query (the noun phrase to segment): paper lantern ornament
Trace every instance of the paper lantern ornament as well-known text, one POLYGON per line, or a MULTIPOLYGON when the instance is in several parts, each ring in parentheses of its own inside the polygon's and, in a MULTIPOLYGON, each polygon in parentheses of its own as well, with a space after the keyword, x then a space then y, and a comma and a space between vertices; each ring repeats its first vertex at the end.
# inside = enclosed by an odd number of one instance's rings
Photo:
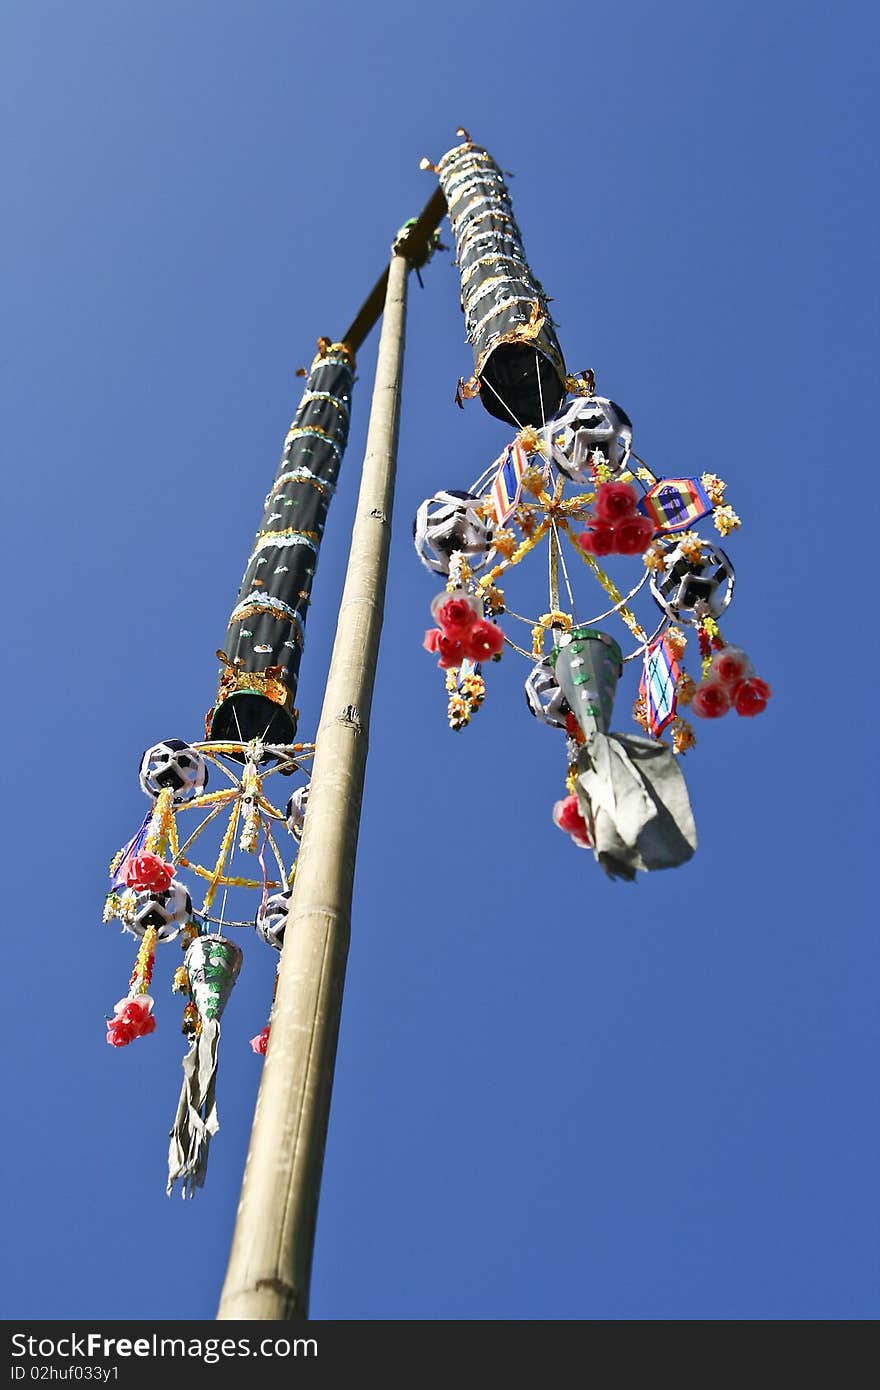
POLYGON ((285 808, 285 821, 288 829, 297 842, 301 841, 304 825, 309 793, 309 783, 297 789, 289 798, 285 808))
POLYGON ((256 931, 262 941, 280 952, 283 945, 284 935, 291 895, 290 890, 270 895, 258 910, 255 921, 256 931))
POLYGON ((482 500, 468 492, 449 489, 425 500, 418 509, 413 528, 415 548, 424 565, 435 573, 448 574, 452 554, 466 555, 472 570, 479 571, 485 564, 492 550, 493 528, 481 512, 482 500))
POLYGON ((626 469, 630 458, 633 434, 631 421, 621 407, 603 396, 577 397, 542 429, 541 437, 547 451, 560 471, 571 481, 586 484, 595 481, 597 465, 605 464, 610 478, 616 477, 626 469))
POLYGON ((173 880, 168 891, 159 893, 145 892, 138 895, 130 921, 124 924, 127 930, 140 939, 148 929, 155 929, 159 942, 171 941, 179 935, 182 928, 192 918, 193 912, 191 897, 184 884, 177 880, 173 880))
POLYGON ((164 788, 172 791, 175 804, 180 804, 204 792, 208 781, 208 770, 204 758, 192 746, 181 740, 170 739, 152 746, 143 755, 139 775, 140 785, 145 794, 155 799, 164 788))
POLYGON ((690 546, 685 550, 680 544, 666 554, 664 572, 651 574, 650 590, 658 604, 674 621, 694 625, 707 616, 717 619, 725 610, 732 600, 735 582, 735 572, 731 561, 721 549, 703 541, 697 546, 690 546))
POLYGON ((566 727, 566 717, 569 712, 569 706, 561 690, 551 663, 542 661, 533 667, 525 682, 525 695, 530 712, 542 723, 561 728, 566 727))

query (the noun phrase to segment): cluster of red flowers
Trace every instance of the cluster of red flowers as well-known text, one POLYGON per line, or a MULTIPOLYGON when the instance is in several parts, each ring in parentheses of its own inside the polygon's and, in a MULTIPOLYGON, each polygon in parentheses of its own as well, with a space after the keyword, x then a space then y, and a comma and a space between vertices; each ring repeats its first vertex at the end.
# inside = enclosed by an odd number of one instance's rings
POLYGON ((155 1030, 156 1023, 151 1013, 152 999, 145 994, 136 998, 123 1000, 117 1004, 115 1016, 107 1021, 107 1043, 115 1047, 125 1046, 137 1038, 148 1035, 155 1030))
POLYGON ((655 527, 648 517, 637 512, 638 496, 635 489, 628 484, 610 481, 599 485, 595 497, 594 517, 591 521, 588 530, 576 537, 576 542, 585 552, 599 556, 611 554, 636 555, 644 552, 655 533, 655 527))
POLYGON ((575 844, 584 848, 591 848, 591 843, 587 825, 580 811, 578 800, 576 794, 571 794, 564 799, 556 802, 553 809, 553 820, 558 827, 570 835, 575 844))
POLYGON ((426 631, 423 645, 427 651, 440 655, 438 664, 442 669, 457 668, 465 658, 478 663, 500 658, 503 647, 503 632, 497 625, 481 617, 477 601, 463 591, 457 591, 441 602, 435 602, 431 609, 440 627, 426 631))
POLYGON ((140 892, 146 891, 157 894, 168 892, 174 876, 174 867, 170 864, 166 863, 155 854, 147 852, 132 859, 127 866, 125 872, 125 882, 128 887, 140 892))
MULTIPOLYGON (((704 718, 719 718, 733 708, 739 716, 755 717, 764 710, 771 695, 770 686, 754 674, 749 658, 741 648, 725 645, 716 640, 710 675, 697 686, 692 702, 693 713, 704 718)), ((705 641, 702 631, 700 637, 702 647, 705 641)))
POLYGON ((266 1055, 270 1031, 270 1026, 266 1025, 259 1034, 250 1039, 250 1045, 254 1053, 260 1055, 266 1055))

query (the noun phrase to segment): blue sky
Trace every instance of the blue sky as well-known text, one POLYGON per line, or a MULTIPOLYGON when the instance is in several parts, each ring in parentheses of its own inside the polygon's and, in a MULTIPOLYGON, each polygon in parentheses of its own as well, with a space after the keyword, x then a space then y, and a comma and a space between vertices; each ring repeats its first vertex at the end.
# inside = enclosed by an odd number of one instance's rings
MULTIPOLYGON (((471 370, 449 257, 438 257, 412 289, 390 583, 372 730, 351 950, 316 1246, 312 1315, 348 1319, 847 1319, 877 1317, 877 945, 870 879, 876 811, 872 542, 854 522, 876 502, 870 471, 877 324, 869 131, 876 15, 867 4, 653 4, 438 7, 200 3, 12 3, 6 7, 3 87, 14 134, 6 170, 4 408, 7 593, 4 1004, 7 1115, 4 1315, 8 1318, 210 1318, 225 1265, 260 1066, 246 1044, 265 1019, 274 961, 254 935, 223 1026, 217 1136, 206 1189, 190 1205, 164 1197, 165 1150, 180 1081, 179 1003, 168 994, 176 947, 156 964, 157 1033, 123 1052, 105 1047, 103 1017, 124 990, 134 950, 100 919, 107 861, 144 814, 136 773, 142 748, 166 736, 196 738, 214 693, 218 647, 315 338, 340 334, 381 270, 393 232, 433 191, 417 160, 440 157, 462 122, 504 166, 532 265, 551 295, 569 365, 588 366, 634 419, 637 449, 662 473, 718 471, 745 526, 729 543, 738 583, 724 632, 747 647, 775 694, 764 716, 703 726, 685 765, 701 841, 691 865, 629 886, 610 882, 550 824, 565 768, 558 737, 528 718, 515 657, 489 669, 489 699, 468 731, 447 731, 442 680, 420 645, 435 587, 412 553, 409 527, 419 501, 439 486, 465 486, 503 447, 506 432, 476 404, 454 408, 455 379, 471 370)), ((341 587, 368 411, 376 339, 361 353, 351 441, 318 568, 298 700, 303 738, 316 724, 341 587)), ((615 722, 627 729, 628 686, 615 722)))

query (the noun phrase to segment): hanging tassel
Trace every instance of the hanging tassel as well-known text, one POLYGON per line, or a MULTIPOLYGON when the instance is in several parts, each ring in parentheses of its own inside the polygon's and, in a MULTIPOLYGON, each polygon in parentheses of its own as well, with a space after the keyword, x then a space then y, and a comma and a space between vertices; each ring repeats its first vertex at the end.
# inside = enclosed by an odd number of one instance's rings
POLYGON ((191 1045, 183 1061, 183 1081, 175 1119, 170 1135, 167 1193, 171 1195, 175 1181, 182 1180, 181 1196, 192 1197, 196 1188, 204 1185, 210 1140, 219 1128, 216 1101, 216 1083, 220 1029, 219 1021, 241 967, 242 953, 233 942, 218 936, 201 936, 193 941, 186 953, 185 964, 198 1017, 191 1045))

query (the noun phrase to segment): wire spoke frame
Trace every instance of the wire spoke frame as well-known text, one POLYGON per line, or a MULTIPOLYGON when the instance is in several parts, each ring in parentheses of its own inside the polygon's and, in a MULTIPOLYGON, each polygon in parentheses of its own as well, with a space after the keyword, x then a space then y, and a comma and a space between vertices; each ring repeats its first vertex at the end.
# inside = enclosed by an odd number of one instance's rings
POLYGON ((274 774, 306 773, 314 751, 314 744, 266 745, 260 739, 247 743, 227 741, 202 741, 191 745, 231 784, 170 806, 168 822, 168 847, 172 862, 206 882, 207 887, 198 917, 221 928, 253 926, 253 921, 226 920, 227 895, 230 889, 258 890, 264 893, 287 888, 292 881, 295 865, 295 853, 286 861, 272 828, 272 822, 286 824, 286 814, 263 793, 263 781, 274 774), (233 872, 239 825, 251 825, 241 836, 253 835, 253 852, 258 856, 262 873, 233 872), (211 861, 196 852, 206 831, 220 820, 224 826, 211 861), (269 847, 276 872, 271 879, 263 867, 259 842, 269 847), (205 812, 191 830, 186 821, 197 812, 205 812), (219 914, 214 910, 214 898, 222 889, 222 902, 219 914))

